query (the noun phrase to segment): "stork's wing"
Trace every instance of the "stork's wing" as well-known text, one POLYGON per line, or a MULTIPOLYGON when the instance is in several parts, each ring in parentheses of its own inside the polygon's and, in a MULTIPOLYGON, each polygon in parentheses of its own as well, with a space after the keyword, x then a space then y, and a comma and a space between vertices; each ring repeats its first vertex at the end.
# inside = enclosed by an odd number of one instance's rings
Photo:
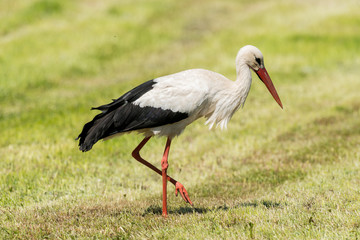
POLYGON ((209 85, 210 79, 207 78, 202 74, 203 70, 193 69, 162 77, 153 80, 155 83, 152 89, 144 94, 136 100, 134 102, 135 105, 139 105, 141 107, 149 107, 160 108, 164 110, 170 110, 173 112, 182 112, 191 115, 199 111, 199 107, 205 102, 207 101, 207 96, 209 92, 209 85))
POLYGON ((187 113, 169 110, 170 109, 164 109, 160 107, 140 106, 133 103, 138 99, 145 94, 152 91, 155 84, 154 80, 150 80, 129 91, 119 98, 108 104, 93 108, 103 112, 95 116, 93 120, 85 124, 82 131, 78 137, 79 141, 80 150, 85 151, 90 150, 95 143, 99 140, 110 136, 119 133, 148 128, 156 127, 177 122, 188 117, 187 113))

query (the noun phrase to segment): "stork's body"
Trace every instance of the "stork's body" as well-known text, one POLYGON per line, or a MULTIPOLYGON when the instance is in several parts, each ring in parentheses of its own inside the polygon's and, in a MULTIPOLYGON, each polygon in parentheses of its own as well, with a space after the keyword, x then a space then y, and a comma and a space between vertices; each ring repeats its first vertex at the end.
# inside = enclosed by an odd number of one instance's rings
POLYGON ((185 127, 197 119, 203 117, 207 118, 206 123, 211 127, 218 125, 224 128, 234 113, 244 104, 250 88, 252 79, 250 69, 254 70, 265 84, 277 102, 282 107, 280 99, 265 69, 261 52, 253 46, 246 46, 239 50, 236 60, 237 79, 233 82, 220 74, 205 69, 193 69, 158 78, 144 83, 133 89, 111 103, 95 108, 102 111, 90 122, 86 124, 79 136, 79 142, 80 150, 87 151, 99 140, 132 131, 137 131, 144 134, 145 138, 133 152, 133 157, 159 174, 163 176, 163 215, 167 216, 166 195, 166 184, 168 180, 176 186, 176 194, 179 190, 185 202, 192 204, 183 185, 166 175, 168 165, 167 161, 172 138, 182 133, 185 127), (162 171, 141 158, 139 151, 153 135, 166 136, 167 140, 163 158, 161 162, 162 171))

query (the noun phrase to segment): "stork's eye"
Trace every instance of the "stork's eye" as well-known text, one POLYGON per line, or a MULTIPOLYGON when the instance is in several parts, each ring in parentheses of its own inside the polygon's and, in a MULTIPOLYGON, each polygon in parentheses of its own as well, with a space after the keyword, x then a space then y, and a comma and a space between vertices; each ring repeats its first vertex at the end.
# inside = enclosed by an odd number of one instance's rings
POLYGON ((255 58, 256 62, 260 65, 261 65, 261 59, 259 58, 255 58))

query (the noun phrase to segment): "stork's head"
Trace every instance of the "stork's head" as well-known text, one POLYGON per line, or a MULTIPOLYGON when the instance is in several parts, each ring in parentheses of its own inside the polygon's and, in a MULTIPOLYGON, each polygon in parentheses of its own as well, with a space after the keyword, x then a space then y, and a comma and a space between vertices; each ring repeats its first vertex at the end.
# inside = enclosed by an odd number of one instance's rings
POLYGON ((241 48, 238 53, 236 60, 237 63, 244 63, 257 74, 261 81, 264 83, 275 100, 280 106, 282 109, 283 107, 281 101, 274 86, 268 73, 264 65, 264 62, 263 55, 259 49, 254 46, 248 45, 241 48))

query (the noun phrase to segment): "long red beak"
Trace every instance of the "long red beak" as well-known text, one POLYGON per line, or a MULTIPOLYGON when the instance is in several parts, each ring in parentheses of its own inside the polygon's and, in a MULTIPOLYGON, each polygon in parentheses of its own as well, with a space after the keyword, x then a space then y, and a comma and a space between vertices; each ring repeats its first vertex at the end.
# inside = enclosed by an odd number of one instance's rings
POLYGON ((257 71, 255 71, 258 76, 266 86, 271 94, 275 100, 280 106, 282 109, 283 107, 283 106, 275 88, 267 71, 264 66, 264 68, 259 68, 259 70, 257 71))

